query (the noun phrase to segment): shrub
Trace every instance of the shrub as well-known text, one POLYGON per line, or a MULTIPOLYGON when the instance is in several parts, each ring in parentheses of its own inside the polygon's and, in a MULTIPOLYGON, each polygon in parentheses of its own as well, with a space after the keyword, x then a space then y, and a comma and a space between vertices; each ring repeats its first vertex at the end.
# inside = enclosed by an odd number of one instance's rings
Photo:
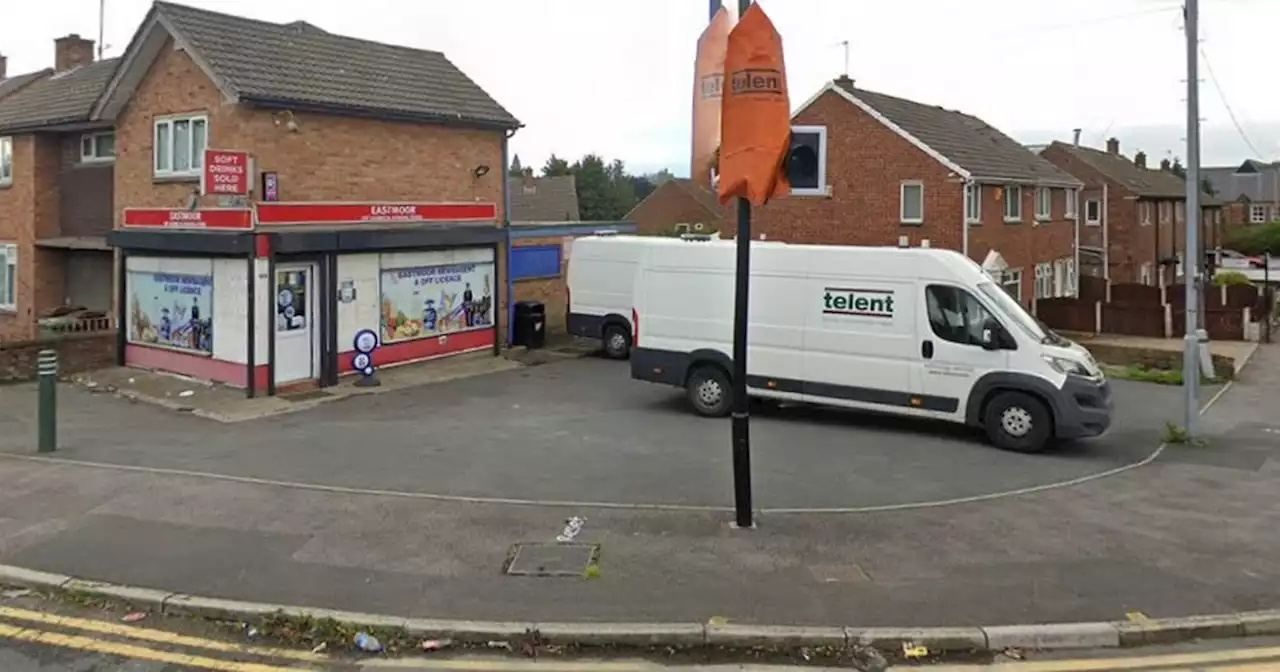
POLYGON ((1215 286, 1223 286, 1252 285, 1252 283, 1246 275, 1239 271, 1220 271, 1215 274, 1213 281, 1215 286))

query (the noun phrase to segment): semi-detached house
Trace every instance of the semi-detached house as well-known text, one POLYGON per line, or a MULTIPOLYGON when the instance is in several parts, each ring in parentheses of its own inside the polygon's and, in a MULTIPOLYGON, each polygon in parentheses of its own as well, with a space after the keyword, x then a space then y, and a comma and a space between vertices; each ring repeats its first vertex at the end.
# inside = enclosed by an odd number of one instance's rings
POLYGON ((112 307, 112 253, 105 240, 113 225, 113 184, 114 138, 111 122, 92 119, 92 111, 117 64, 116 59, 94 62, 94 42, 73 34, 54 40, 54 67, 6 78, 4 59, 0 57, 0 342, 24 341, 37 335, 39 317, 67 304, 107 313, 112 307))
POLYGON ((754 212, 753 231, 767 238, 800 243, 871 245, 926 244, 962 251, 996 275, 1011 294, 1028 305, 1035 297, 1068 295, 1075 292, 1075 236, 1079 180, 1062 171, 995 128, 971 115, 858 88, 850 78, 834 79, 793 114, 793 157, 810 164, 809 179, 792 179, 792 197, 772 202, 754 212))

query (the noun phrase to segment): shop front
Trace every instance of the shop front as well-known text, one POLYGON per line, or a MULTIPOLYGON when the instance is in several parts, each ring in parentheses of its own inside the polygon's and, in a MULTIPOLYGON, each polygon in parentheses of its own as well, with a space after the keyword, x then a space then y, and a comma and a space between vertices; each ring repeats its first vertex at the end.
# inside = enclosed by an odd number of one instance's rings
POLYGON ((110 241, 120 252, 118 290, 120 364, 171 372, 243 388, 249 396, 287 389, 335 385, 341 377, 372 366, 378 368, 480 350, 498 351, 499 250, 504 238, 494 205, 471 203, 261 203, 251 208, 190 210, 126 209, 110 241), (377 335, 369 363, 357 355, 357 335, 377 335))

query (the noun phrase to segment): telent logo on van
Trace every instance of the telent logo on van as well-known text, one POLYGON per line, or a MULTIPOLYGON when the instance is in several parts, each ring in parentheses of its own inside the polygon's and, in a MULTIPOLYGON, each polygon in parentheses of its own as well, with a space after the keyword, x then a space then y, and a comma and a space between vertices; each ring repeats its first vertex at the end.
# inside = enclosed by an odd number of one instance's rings
POLYGON ((834 287, 824 287, 823 314, 864 317, 885 318, 893 319, 894 314, 894 299, 892 290, 862 289, 834 287))

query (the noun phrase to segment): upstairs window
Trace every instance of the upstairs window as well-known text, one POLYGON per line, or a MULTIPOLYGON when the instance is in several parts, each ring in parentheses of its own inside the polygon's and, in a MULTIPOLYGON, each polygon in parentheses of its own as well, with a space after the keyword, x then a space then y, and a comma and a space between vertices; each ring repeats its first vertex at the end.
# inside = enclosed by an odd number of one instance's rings
POLYGON ((1096 200, 1087 200, 1085 204, 1085 219, 1087 225, 1096 225, 1100 224, 1100 201, 1096 200))
POLYGON ((1069 189, 1064 192, 1065 196, 1065 207, 1064 212, 1067 219, 1077 219, 1078 191, 1069 189))
POLYGON ((82 163, 90 163, 112 161, 115 157, 115 139, 113 131, 93 134, 86 134, 81 137, 81 147, 80 154, 82 163))
POLYGON ((1036 204, 1035 219, 1041 221, 1046 221, 1051 218, 1052 200, 1052 191, 1048 188, 1041 187, 1036 189, 1036 204))
POLYGON ((827 153, 827 129, 823 126, 792 126, 791 131, 791 140, 788 159, 788 177, 793 195, 817 196, 828 196, 828 188, 826 177, 827 153))
POLYGON ((1267 207, 1264 205, 1252 205, 1250 208, 1250 223, 1255 224, 1261 224, 1266 222, 1267 207))
POLYGON ((1004 220, 1007 222, 1019 222, 1022 218, 1021 205, 1022 207, 1022 196, 1021 187, 1016 185, 1005 185, 1003 189, 1004 213, 1004 220))
POLYGON ((965 189, 965 198, 966 218, 968 222, 977 223, 981 221, 981 186, 976 183, 968 183, 965 189))
POLYGON ((153 153, 154 157, 154 175, 158 177, 191 177, 198 176, 202 168, 203 154, 207 146, 207 118, 204 114, 160 119, 155 121, 153 153))
POLYGON ((1151 201, 1143 201, 1139 203, 1139 220, 1141 225, 1147 225, 1151 224, 1152 217, 1151 214, 1151 201))
POLYGON ((900 221, 905 224, 919 224, 923 222, 923 184, 919 182, 903 182, 900 188, 900 221))
POLYGON ((0 185, 7 185, 12 183, 13 171, 13 153, 12 137, 0 137, 0 185))

